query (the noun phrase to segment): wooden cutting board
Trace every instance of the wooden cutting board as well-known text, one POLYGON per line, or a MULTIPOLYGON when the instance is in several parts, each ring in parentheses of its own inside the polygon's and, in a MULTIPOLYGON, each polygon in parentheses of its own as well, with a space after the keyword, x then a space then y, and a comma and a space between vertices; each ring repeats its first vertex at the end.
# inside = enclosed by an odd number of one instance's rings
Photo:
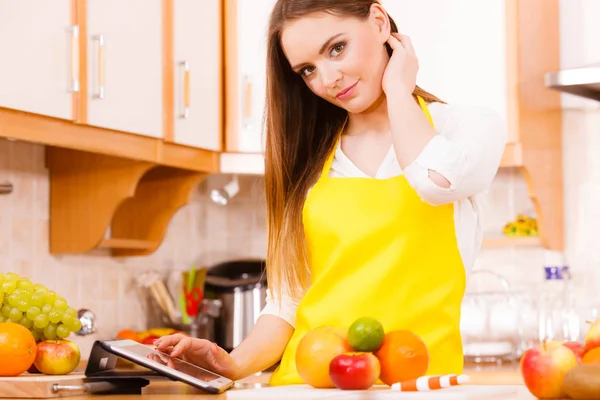
POLYGON ((25 373, 16 377, 0 377, 0 399, 7 398, 54 398, 70 396, 76 396, 85 393, 83 386, 85 375, 82 373, 74 373, 67 375, 51 375, 31 374, 25 373), (61 390, 57 392, 53 391, 54 385, 67 386, 81 386, 81 390, 61 390))

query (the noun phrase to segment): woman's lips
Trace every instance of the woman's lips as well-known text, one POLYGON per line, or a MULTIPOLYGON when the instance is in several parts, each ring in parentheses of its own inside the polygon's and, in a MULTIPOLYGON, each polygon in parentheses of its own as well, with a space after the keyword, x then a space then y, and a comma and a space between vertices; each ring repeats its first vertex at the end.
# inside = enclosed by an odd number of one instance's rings
POLYGON ((354 90, 357 85, 358 81, 356 83, 345 89, 339 92, 336 96, 336 98, 340 100, 344 100, 351 96, 353 94, 354 90))

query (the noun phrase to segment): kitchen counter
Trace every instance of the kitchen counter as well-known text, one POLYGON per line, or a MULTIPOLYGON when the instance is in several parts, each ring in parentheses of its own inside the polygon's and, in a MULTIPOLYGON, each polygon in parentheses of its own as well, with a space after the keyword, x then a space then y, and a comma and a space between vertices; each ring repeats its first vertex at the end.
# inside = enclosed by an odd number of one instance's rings
MULTIPOLYGON (((215 400, 230 399, 253 400, 286 399, 370 400, 387 399, 412 399, 501 400, 530 400, 535 399, 523 385, 516 366, 511 366, 477 370, 473 368, 465 368, 465 373, 471 377, 471 382, 467 385, 426 393, 403 393, 391 391, 388 386, 375 386, 367 391, 343 391, 335 389, 315 389, 305 385, 300 385, 280 387, 268 387, 267 383, 270 373, 255 375, 236 382, 235 387, 220 395, 211 395, 181 383, 169 381, 155 381, 143 389, 142 396, 147 399, 158 400, 181 400, 188 396, 194 396, 194 400, 211 399, 215 400)), ((95 400, 131 400, 140 397, 135 395, 92 395, 95 400)), ((84 395, 66 398, 74 400, 89 400, 93 397, 84 395)))

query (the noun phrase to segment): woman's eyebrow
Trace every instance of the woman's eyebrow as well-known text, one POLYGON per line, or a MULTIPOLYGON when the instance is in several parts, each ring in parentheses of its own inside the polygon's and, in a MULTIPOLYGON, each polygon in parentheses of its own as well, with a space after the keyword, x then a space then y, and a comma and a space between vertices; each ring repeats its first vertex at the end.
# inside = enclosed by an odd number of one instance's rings
MULTIPOLYGON (((320 56, 325 51, 332 41, 341 36, 345 34, 345 32, 344 32, 333 35, 321 46, 321 47, 319 51, 320 56)), ((301 63, 293 66, 292 69, 295 70, 305 65, 305 63, 301 63)))

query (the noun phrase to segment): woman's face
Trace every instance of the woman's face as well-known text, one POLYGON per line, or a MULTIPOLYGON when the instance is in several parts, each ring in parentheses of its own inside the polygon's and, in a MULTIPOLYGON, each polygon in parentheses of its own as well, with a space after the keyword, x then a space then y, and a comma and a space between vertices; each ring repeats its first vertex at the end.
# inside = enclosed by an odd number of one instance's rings
POLYGON ((302 77, 312 92, 326 100, 352 113, 360 113, 369 108, 382 94, 382 77, 389 58, 385 46, 390 33, 389 22, 384 10, 377 4, 372 4, 369 18, 362 20, 355 18, 333 16, 325 13, 312 14, 286 24, 282 33, 282 46, 288 60, 294 71, 302 77))

